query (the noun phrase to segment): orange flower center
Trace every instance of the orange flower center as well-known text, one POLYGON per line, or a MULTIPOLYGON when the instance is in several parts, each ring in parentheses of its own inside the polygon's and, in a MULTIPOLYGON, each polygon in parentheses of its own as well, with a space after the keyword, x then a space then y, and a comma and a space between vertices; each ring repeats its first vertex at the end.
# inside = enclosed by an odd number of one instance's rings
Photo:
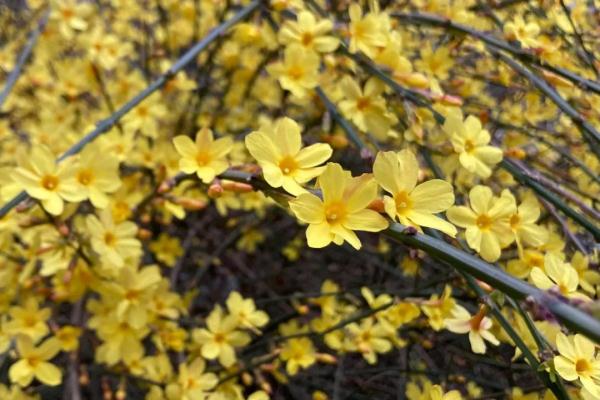
POLYGON ((104 236, 104 242, 109 246, 113 246, 116 242, 116 236, 111 232, 106 232, 104 236))
POLYGON ((205 151, 199 151, 196 156, 196 161, 199 166, 205 166, 210 162, 211 158, 209 153, 205 151))
POLYGON ((473 142, 469 139, 468 139, 465 141, 464 148, 467 153, 471 153, 475 148, 475 146, 473 142))
POLYGON ((47 175, 42 178, 41 182, 42 188, 43 186, 46 190, 53 191, 58 187, 59 181, 58 177, 57 177, 53 175, 47 175))
POLYGON ((338 202, 336 202, 331 204, 326 207, 326 219, 329 224, 334 224, 339 223, 345 218, 346 212, 345 208, 343 204, 338 202))
POLYGON ((481 215, 477 217, 476 223, 479 228, 483 230, 489 229, 491 226, 493 221, 492 220, 488 215, 484 214, 481 215))
POLYGON ((357 108, 359 111, 363 111, 364 110, 370 106, 370 99, 367 97, 360 97, 357 101, 357 108))
POLYGON ((510 224, 512 229, 517 229, 520 223, 521 219, 519 215, 517 214, 513 214, 510 219, 510 224))
POLYGON ((85 186, 89 185, 93 180, 94 176, 93 172, 92 171, 88 169, 89 170, 82 170, 77 174, 77 178, 78 182, 85 186))
POLYGON ((590 362, 586 359, 578 359, 575 364, 575 367, 576 371, 579 375, 586 374, 591 371, 592 368, 590 362))
POLYGON ((288 175, 294 172, 298 167, 298 166, 294 158, 290 156, 286 156, 286 157, 282 159, 279 163, 279 167, 284 174, 284 175, 288 175))
POLYGON ((288 74, 291 79, 296 80, 300 80, 304 75, 304 71, 302 67, 297 65, 295 65, 288 69, 288 74))
POLYGON ((407 192, 403 191, 399 193, 394 197, 394 198, 398 214, 403 214, 407 211, 412 207, 412 202, 407 192))
POLYGON ((305 32, 302 36, 301 41, 304 46, 309 46, 313 41, 313 37, 312 33, 308 32, 305 32))

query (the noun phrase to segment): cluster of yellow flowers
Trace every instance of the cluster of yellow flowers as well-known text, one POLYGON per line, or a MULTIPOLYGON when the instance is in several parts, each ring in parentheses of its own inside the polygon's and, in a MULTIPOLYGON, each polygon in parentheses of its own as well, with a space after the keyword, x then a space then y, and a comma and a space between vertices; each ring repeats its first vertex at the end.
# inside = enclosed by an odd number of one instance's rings
POLYGON ((600 178, 600 45, 594 23, 595 2, 538 1, 426 1, 168 0, 153 2, 129 0, 29 0, 0 7, 0 113, 0 399, 21 400, 55 398, 59 389, 65 398, 176 400, 257 400, 295 398, 397 398, 415 400, 600 398, 600 356, 592 328, 581 329, 582 318, 590 322, 599 302, 600 178), (352 376, 372 374, 375 363, 402 383, 393 394, 374 379, 355 380, 352 376), (556 303, 575 313, 573 320, 552 310, 556 303), (527 384, 514 379, 516 369, 528 369, 527 384), (405 237, 403 249, 387 239, 405 237), (459 268, 466 262, 480 275, 459 268))

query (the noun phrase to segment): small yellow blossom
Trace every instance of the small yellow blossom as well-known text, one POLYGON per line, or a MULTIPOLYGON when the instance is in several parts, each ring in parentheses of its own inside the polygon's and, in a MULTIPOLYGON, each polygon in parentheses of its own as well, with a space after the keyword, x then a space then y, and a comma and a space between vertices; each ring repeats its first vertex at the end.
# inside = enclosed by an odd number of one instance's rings
POLYGON ((486 350, 484 339, 494 345, 498 345, 499 341, 490 331, 493 324, 491 319, 485 316, 485 307, 482 307, 478 313, 473 316, 462 306, 456 304, 453 309, 451 318, 445 320, 445 327, 452 332, 462 334, 468 333, 472 351, 475 353, 484 354, 486 350))
POLYGON ((491 168, 502 160, 503 156, 502 150, 489 144, 491 138, 489 132, 482 128, 481 121, 477 117, 470 115, 463 122, 463 116, 461 110, 453 110, 446 118, 443 129, 449 137, 455 151, 459 156, 460 163, 466 170, 483 178, 489 177, 492 172, 491 168))
POLYGON ((386 102, 382 95, 385 89, 384 83, 376 78, 370 78, 362 89, 356 81, 347 75, 341 82, 341 87, 344 97, 339 103, 339 107, 343 114, 354 122, 358 128, 363 131, 373 133, 378 139, 385 140, 390 129, 393 125, 397 123, 397 119, 394 114, 388 111, 386 102))
POLYGON ((60 346, 59 341, 55 338, 49 338, 37 347, 29 336, 19 335, 16 341, 16 345, 19 356, 19 360, 10 367, 9 372, 9 376, 11 381, 16 383, 23 387, 28 386, 32 381, 35 378, 44 384, 50 386, 55 386, 61 383, 62 372, 53 364, 49 362, 60 350, 60 346))
POLYGON ((243 346, 250 341, 250 337, 244 332, 237 330, 238 324, 238 318, 233 315, 225 315, 221 307, 217 305, 209 315, 206 320, 207 328, 195 329, 192 333, 193 341, 200 346, 201 355, 210 360, 218 358, 219 362, 225 367, 231 367, 236 361, 235 347, 243 346))
POLYGON ((333 242, 339 245, 346 241, 356 249, 360 249, 361 243, 354 231, 358 230, 376 232, 387 228, 388 222, 376 212, 367 208, 377 195, 377 185, 371 176, 365 174, 359 177, 352 177, 349 171, 344 171, 340 165, 335 163, 328 163, 326 169, 318 179, 318 185, 322 192, 323 200, 310 192, 302 194, 290 202, 290 207, 298 219, 309 224, 306 233, 308 245, 315 248, 322 248, 333 242))
POLYGON ((54 215, 60 215, 63 211, 64 205, 64 201, 78 201, 81 197, 77 183, 75 179, 75 171, 69 163, 56 164, 54 155, 44 144, 33 148, 30 155, 27 159, 22 159, 12 176, 14 181, 19 185, 33 198, 40 200, 45 210, 54 215))
POLYGON ((245 139, 246 146, 251 154, 258 162, 262 169, 265 180, 273 187, 282 187, 288 192, 294 195, 298 195, 307 191, 300 184, 306 183, 320 174, 324 167, 318 167, 332 155, 332 149, 328 144, 318 143, 302 148, 300 129, 297 123, 288 117, 278 120, 272 131, 256 131, 249 134, 245 139))
POLYGON ((312 341, 307 338, 294 338, 285 342, 280 355, 281 359, 286 362, 286 370, 290 375, 294 375, 301 369, 306 369, 316 362, 316 353, 312 341))
POLYGON ((279 80, 280 85, 283 89, 288 90, 295 96, 299 98, 303 98, 307 96, 308 92, 313 89, 318 85, 319 73, 319 65, 320 61, 319 56, 312 51, 306 50, 302 45, 295 44, 286 47, 284 54, 284 60, 268 66, 267 69, 270 75, 279 80))
POLYGON ((288 46, 294 43, 298 44, 309 50, 315 51, 319 53, 328 53, 333 51, 339 46, 339 39, 333 36, 327 35, 333 28, 333 24, 329 19, 324 19, 317 21, 314 15, 308 11, 303 11, 298 14, 297 21, 286 21, 280 29, 278 38, 280 43, 288 46))
POLYGON ((453 237, 456 235, 456 227, 434 214, 447 210, 454 202, 454 196, 452 187, 448 182, 438 179, 434 179, 417 185, 419 166, 414 154, 409 150, 404 150, 399 153, 391 152, 380 152, 377 156, 373 168, 373 173, 376 180, 391 196, 384 196, 384 202, 385 210, 391 219, 397 219, 401 224, 419 227, 422 226, 437 229, 453 237))
POLYGON ((231 151, 233 144, 232 138, 228 136, 214 140, 213 134, 211 130, 207 128, 203 128, 197 133, 195 143, 189 137, 181 135, 173 139, 174 146, 181 157, 179 164, 180 170, 187 174, 191 174, 196 173, 199 178, 205 183, 211 183, 217 175, 223 172, 228 168, 229 164, 225 158, 227 154, 231 151))
POLYGON ((596 355, 596 346, 591 340, 580 334, 568 337, 564 334, 560 332, 556 338, 556 343, 559 354, 554 357, 554 366, 559 375, 567 381, 574 381, 579 380, 585 389, 595 396, 596 398, 600 398, 600 357, 596 355))
POLYGON ((141 253, 141 243, 136 238, 138 228, 136 224, 130 221, 126 221, 119 223, 114 223, 110 210, 105 210, 100 213, 100 219, 94 215, 89 215, 86 219, 86 224, 90 237, 92 249, 99 254, 101 260, 109 265, 109 267, 121 267, 125 264, 125 260, 129 258, 137 258, 141 253))
POLYGON ((509 245, 514 239, 511 229, 509 219, 516 211, 514 199, 506 189, 499 198, 495 198, 490 188, 486 186, 478 185, 471 189, 469 193, 470 208, 465 206, 455 206, 448 209, 447 214, 449 221, 461 227, 466 228, 465 235, 468 245, 480 254, 484 260, 491 262, 495 261, 500 257, 501 249, 509 245))

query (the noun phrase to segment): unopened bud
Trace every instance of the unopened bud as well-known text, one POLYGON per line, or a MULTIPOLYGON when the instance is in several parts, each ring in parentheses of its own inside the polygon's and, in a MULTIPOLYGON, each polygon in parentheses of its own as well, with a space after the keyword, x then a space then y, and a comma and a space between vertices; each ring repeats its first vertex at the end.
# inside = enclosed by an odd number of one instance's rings
POLYGON ((442 95, 437 97, 434 99, 442 104, 450 106, 462 106, 464 102, 463 101, 461 97, 445 94, 442 95))
POLYGON ((207 194, 210 198, 215 199, 221 197, 222 194, 224 190, 222 186, 219 181, 215 181, 209 186, 207 194))
POLYGON ((147 240, 151 238, 152 237, 152 233, 150 230, 142 228, 141 227, 138 231, 137 237, 142 240, 147 240))
POLYGON ((252 375, 247 372, 243 372, 241 376, 243 384, 246 386, 250 386, 253 382, 253 380, 252 375))
POLYGON ((152 218, 150 213, 143 213, 140 217, 140 222, 146 224, 150 223, 152 218))
POLYGON ((187 210, 194 211, 195 211, 203 209, 207 206, 207 202, 203 200, 199 199, 185 198, 177 198, 175 201, 176 204, 180 205, 187 210))
POLYGON ((58 232, 64 237, 68 237, 70 233, 70 230, 68 226, 64 223, 60 223, 57 227, 58 232))
POLYGON ((526 157, 527 153, 522 149, 517 147, 513 147, 505 150, 504 153, 505 156, 511 158, 519 159, 523 159, 526 157))
POLYGON ((395 79, 401 82, 405 83, 409 86, 422 89, 429 87, 429 81, 426 76, 420 73, 415 73, 401 74, 397 73, 393 75, 395 79))
POLYGON ((239 193, 245 193, 250 192, 254 190, 252 186, 248 184, 244 183, 229 181, 227 181, 222 183, 222 188, 225 190, 234 192, 239 193))
POLYGON ((126 391, 123 389, 121 388, 117 390, 115 397, 116 400, 125 400, 127 395, 126 396, 126 391))
POLYGON ((573 83, 560 76, 557 75, 551 72, 550 72, 543 69, 540 70, 544 78, 550 83, 556 86, 564 87, 568 87, 570 88, 574 86, 573 83))
POLYGON ((385 211, 384 204, 383 200, 379 198, 374 200, 368 205, 367 209, 368 208, 375 211, 379 213, 383 213, 385 211))
POLYGON ((335 149, 340 149, 345 148, 348 146, 349 142, 345 135, 338 135, 335 134, 331 135, 323 135, 321 136, 321 140, 329 144, 335 149))
POLYGON ((169 192, 174 186, 175 182, 173 179, 170 179, 163 181, 159 186, 157 190, 157 191, 159 194, 163 194, 169 192))
POLYGON ((320 362, 327 364, 336 364, 337 362, 337 358, 334 356, 330 354, 324 353, 317 353, 316 355, 316 359, 320 362))
POLYGON ((304 315, 308 314, 310 310, 308 306, 303 304, 301 305, 296 305, 296 310, 300 315, 304 315))
POLYGON ((484 290, 489 293, 493 291, 493 288, 488 284, 482 281, 478 280, 477 281, 478 285, 484 290))

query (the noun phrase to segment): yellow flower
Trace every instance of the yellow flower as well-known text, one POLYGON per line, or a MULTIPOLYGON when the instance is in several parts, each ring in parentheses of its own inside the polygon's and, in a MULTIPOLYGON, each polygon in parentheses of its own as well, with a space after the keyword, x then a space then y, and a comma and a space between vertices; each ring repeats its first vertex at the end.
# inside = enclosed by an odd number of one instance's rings
POLYGON ((35 341, 47 335, 49 331, 46 321, 51 317, 51 310, 48 308, 39 308, 39 304, 34 298, 30 297, 26 301, 23 307, 19 306, 14 306, 10 308, 8 312, 10 319, 4 326, 4 330, 8 333, 14 335, 20 334, 28 336, 35 341))
POLYGON ((54 357, 60 350, 60 342, 55 338, 49 338, 37 347, 34 346, 34 343, 30 337, 25 335, 19 335, 16 340, 16 345, 19 356, 19 360, 10 367, 9 372, 9 376, 11 381, 23 387, 28 386, 32 381, 35 378, 44 384, 50 386, 55 386, 61 383, 62 373, 58 367, 47 361, 54 357))
POLYGON ((117 320, 123 322, 125 321, 135 329, 140 329, 147 325, 149 318, 150 311, 149 309, 152 305, 152 299, 161 280, 160 269, 156 266, 147 266, 138 268, 132 265, 125 265, 119 271, 115 279, 102 285, 99 290, 105 299, 105 302, 113 306, 116 312, 116 316, 117 320))
POLYGON ((397 219, 400 223, 418 227, 422 226, 437 229, 453 237, 456 235, 456 227, 434 214, 447 210, 454 202, 453 188, 448 182, 438 179, 434 179, 417 185, 419 166, 416 158, 410 150, 404 150, 399 153, 391 152, 379 152, 373 166, 373 173, 376 180, 391 196, 384 196, 384 204, 387 214, 393 219, 397 219))
POLYGON ((89 199, 94 206, 98 208, 104 208, 108 205, 109 199, 106 193, 114 193, 120 187, 121 183, 119 176, 119 162, 118 158, 109 153, 103 152, 97 147, 89 145, 81 152, 78 160, 73 167, 77 186, 77 194, 80 196, 79 201, 89 199))
POLYGON ((302 148, 300 129, 296 122, 288 117, 278 120, 272 131, 255 131, 246 136, 245 140, 246 146, 251 154, 258 162, 262 168, 265 180, 273 187, 282 187, 288 192, 294 195, 298 195, 307 191, 300 184, 305 183, 316 177, 323 171, 323 167, 316 167, 330 158, 332 150, 328 144, 318 143, 302 148))
POLYGON ((81 3, 75 0, 51 0, 52 8, 51 6, 52 11, 50 16, 51 20, 56 21, 60 32, 65 38, 69 39, 73 38, 75 32, 87 30, 88 24, 85 19, 92 11, 91 4, 81 3))
POLYGON ((443 45, 434 50, 432 48, 431 44, 428 44, 420 50, 421 60, 415 63, 419 70, 425 71, 439 79, 444 80, 448 79, 448 71, 454 64, 454 62, 450 55, 450 51, 449 47, 443 45))
POLYGON ((373 57, 377 49, 386 45, 386 33, 385 28, 388 28, 389 23, 388 19, 384 16, 373 13, 368 13, 363 16, 361 8, 359 4, 353 3, 349 9, 349 15, 350 19, 349 30, 350 39, 349 46, 349 50, 353 53, 361 51, 369 57, 373 57))
POLYGON ((116 224, 113 220, 110 210, 105 210, 100 213, 100 219, 92 214, 88 215, 86 219, 86 224, 90 237, 92 249, 99 255, 102 262, 106 263, 108 267, 121 267, 125 264, 125 260, 129 258, 137 258, 141 253, 141 243, 135 238, 137 233, 137 226, 134 222, 127 221, 116 224))
POLYGON ((451 318, 444 320, 446 328, 452 332, 462 334, 468 333, 472 351, 475 353, 484 354, 486 350, 484 339, 494 345, 498 345, 499 341, 490 331, 493 324, 491 319, 485 316, 486 311, 484 306, 476 315, 471 316, 465 308, 457 304, 453 308, 451 318))
POLYGON ((469 246, 480 254, 483 259, 489 262, 494 262, 500 257, 501 249, 509 245, 514 239, 509 222, 509 217, 515 213, 516 207, 513 197, 505 189, 500 198, 495 198, 490 188, 486 186, 478 185, 470 190, 469 197, 470 208, 465 206, 454 206, 447 210, 447 217, 453 224, 466 228, 465 237, 469 246))
POLYGON ((265 325, 269 319, 268 315, 263 311, 257 310, 253 299, 244 299, 239 292, 231 292, 226 301, 226 305, 229 313, 236 318, 237 324, 241 327, 255 330, 265 325))
POLYGON ((359 351, 369 364, 374 364, 377 360, 377 354, 388 353, 392 348, 392 344, 388 339, 390 331, 383 323, 377 322, 372 318, 368 318, 363 320, 360 324, 356 323, 348 325, 347 329, 349 333, 350 342, 350 349, 354 351, 359 351))
POLYGON ((563 296, 577 298, 584 300, 590 299, 577 291, 579 283, 578 273, 570 264, 563 261, 554 253, 546 253, 544 260, 544 270, 538 267, 534 267, 531 272, 530 277, 534 284, 541 289, 546 290, 556 288, 563 296))
POLYGON ((326 35, 332 30, 333 26, 332 20, 324 19, 317 21, 312 13, 308 11, 301 11, 297 17, 297 22, 288 20, 281 27, 278 38, 280 43, 287 46, 295 43, 301 45, 306 49, 321 53, 328 53, 333 51, 339 46, 339 39, 333 36, 326 35))
POLYGON ((491 167, 500 162, 503 156, 501 149, 488 145, 491 139, 488 131, 482 128, 480 120, 474 116, 468 116, 463 122, 463 116, 461 110, 452 110, 446 117, 443 129, 449 137, 455 151, 459 156, 460 163, 466 170, 483 178, 487 178, 491 175, 492 171, 491 167))
POLYGON ((81 197, 78 187, 74 178, 75 171, 68 163, 56 164, 54 155, 44 144, 33 148, 30 155, 27 159, 22 159, 12 176, 13 180, 18 184, 33 198, 40 200, 45 210, 54 215, 58 215, 62 213, 64 206, 64 200, 69 201, 78 201, 81 197))
POLYGON ((189 364, 181 363, 179 366, 179 372, 176 381, 168 385, 166 389, 167 400, 193 400, 206 398, 206 392, 215 387, 218 382, 217 376, 212 373, 205 373, 205 363, 203 359, 198 357, 189 364))
POLYGON ((320 59, 318 55, 297 44, 293 44, 285 48, 283 63, 279 62, 272 64, 267 67, 269 74, 278 80, 282 88, 289 91, 295 96, 301 99, 307 96, 308 92, 313 89, 318 85, 320 59))
POLYGON ((286 370, 288 374, 295 375, 299 369, 306 369, 316 362, 316 353, 312 341, 307 338, 295 338, 286 341, 283 346, 280 356, 282 360, 286 361, 286 370))
POLYGON ((540 32, 540 26, 535 22, 526 22, 522 15, 516 15, 512 21, 507 22, 504 26, 504 33, 506 38, 510 40, 518 40, 524 48, 536 47, 540 45, 536 39, 540 32))
POLYGON ((165 233, 161 233, 158 238, 149 245, 149 249, 154 253, 155 257, 166 265, 170 267, 174 266, 177 259, 183 255, 183 248, 181 247, 179 239, 175 237, 172 237, 165 233))
POLYGON ((79 338, 82 332, 81 328, 74 326, 62 326, 55 334, 55 336, 60 343, 62 351, 71 351, 76 350, 79 346, 79 338))
POLYGON ((445 393, 440 385, 433 385, 430 390, 429 395, 430 400, 461 400, 462 396, 458 390, 452 390, 445 393))
POLYGON ((179 166, 180 170, 187 174, 191 174, 196 173, 199 178, 205 183, 211 183, 217 175, 225 171, 229 165, 225 157, 231 151, 233 144, 231 137, 225 137, 214 140, 213 134, 211 130, 207 128, 202 128, 196 135, 195 144, 189 137, 181 135, 174 138, 173 142, 177 151, 182 157, 179 162, 179 166))
POLYGON ((429 324, 435 331, 441 330, 444 326, 444 320, 449 317, 456 303, 452 296, 452 288, 448 285, 446 285, 441 296, 436 294, 432 294, 429 300, 425 302, 421 305, 423 312, 427 315, 429 324))
POLYGON ((323 200, 310 192, 302 194, 290 202, 290 208, 299 220, 309 224, 306 233, 308 245, 314 248, 322 248, 333 242, 339 245, 346 241, 356 249, 360 249, 361 243, 354 231, 358 230, 376 232, 387 228, 388 222, 376 212, 367 208, 372 201, 377 197, 377 185, 370 175, 364 174, 359 177, 352 177, 349 171, 344 171, 340 165, 335 163, 328 163, 324 172, 318 179, 318 184, 322 192, 323 200))
POLYGON ((210 360, 218 358, 220 363, 225 367, 231 367, 236 361, 235 347, 244 346, 250 341, 250 337, 246 333, 236 330, 238 323, 237 318, 232 315, 223 315, 223 311, 221 307, 217 305, 209 315, 206 320, 207 328, 195 329, 192 333, 193 340, 200 346, 201 355, 210 360))
POLYGON ((554 357, 554 366, 559 375, 567 381, 574 381, 579 380, 585 389, 595 396, 593 398, 600 398, 600 358, 596 354, 596 348, 595 344, 584 336, 580 334, 568 337, 564 334, 560 332, 556 338, 556 343, 559 354, 554 357))
POLYGON ((382 95, 385 88, 384 84, 376 78, 370 78, 366 83, 363 91, 356 81, 347 75, 341 82, 341 87, 344 98, 339 103, 339 107, 343 114, 354 122, 359 129, 366 132, 371 132, 378 138, 384 140, 386 138, 391 126, 398 122, 396 117, 393 113, 388 112, 386 102, 382 95))
POLYGON ((538 203, 534 196, 527 196, 517 208, 515 213, 509 219, 510 225, 515 237, 518 246, 521 248, 523 244, 533 247, 537 247, 543 245, 548 239, 548 232, 542 227, 534 223, 539 219, 540 212, 540 208, 538 203))
POLYGON ((579 283, 582 289, 589 293, 595 293, 595 286, 600 285, 600 273, 595 270, 590 268, 589 264, 589 260, 587 256, 580 252, 576 251, 571 260, 571 264, 573 268, 577 271, 579 279, 579 283))

